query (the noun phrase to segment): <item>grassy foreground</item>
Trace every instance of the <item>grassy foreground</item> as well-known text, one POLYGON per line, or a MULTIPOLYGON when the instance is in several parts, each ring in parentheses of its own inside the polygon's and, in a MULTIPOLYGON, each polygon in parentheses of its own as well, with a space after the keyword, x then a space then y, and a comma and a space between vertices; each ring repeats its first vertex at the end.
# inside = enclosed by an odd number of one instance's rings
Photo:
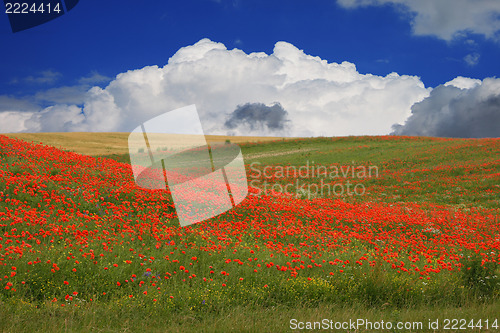
POLYGON ((472 305, 462 308, 430 307, 397 309, 389 307, 367 308, 361 305, 351 305, 344 307, 334 307, 323 304, 317 307, 304 307, 300 305, 293 307, 276 307, 270 308, 238 306, 224 309, 219 313, 194 314, 190 313, 174 313, 158 308, 146 308, 142 307, 124 308, 118 304, 110 304, 90 305, 78 308, 62 308, 55 306, 46 306, 38 308, 28 304, 4 304, 0 309, 0 331, 5 332, 164 332, 278 332, 303 331, 294 328, 300 322, 321 322, 325 320, 342 323, 351 321, 364 320, 357 329, 332 330, 342 332, 383 331, 418 332, 454 332, 459 330, 443 329, 450 319, 465 319, 468 325, 472 320, 476 326, 479 318, 483 318, 482 328, 469 328, 459 331, 476 332, 498 332, 498 329, 491 327, 487 330, 484 318, 497 318, 500 311, 500 304, 484 304, 472 305), (395 326, 399 323, 407 324, 409 328, 398 330, 366 330, 366 325, 380 321, 391 322, 395 326), (437 330, 430 328, 430 318, 432 323, 438 322, 437 330))
MULTIPOLYGON (((429 331, 428 321, 441 320, 437 331, 445 331, 443 320, 447 319, 474 319, 472 331, 487 331, 478 327, 478 320, 500 320, 500 289, 499 274, 500 140, 459 140, 394 137, 365 137, 280 140, 264 143, 246 143, 241 145, 253 193, 261 189, 266 180, 276 191, 291 183, 289 195, 272 192, 259 196, 250 196, 234 210, 193 226, 180 229, 168 192, 143 190, 135 186, 129 166, 106 158, 88 157, 0 137, 1 149, 0 173, 0 328, 4 331, 143 331, 289 331, 291 318, 303 321, 330 319, 338 322, 353 319, 424 322, 422 329, 398 331, 429 331), (318 193, 317 186, 325 183, 345 186, 349 182, 363 187, 363 195, 318 193), (335 171, 340 169, 340 176, 283 174, 283 166, 292 171, 313 163, 335 171), (378 174, 370 176, 341 171, 349 167, 361 168, 376 165, 378 174)), ((127 154, 112 154, 113 159, 126 162, 127 154)))

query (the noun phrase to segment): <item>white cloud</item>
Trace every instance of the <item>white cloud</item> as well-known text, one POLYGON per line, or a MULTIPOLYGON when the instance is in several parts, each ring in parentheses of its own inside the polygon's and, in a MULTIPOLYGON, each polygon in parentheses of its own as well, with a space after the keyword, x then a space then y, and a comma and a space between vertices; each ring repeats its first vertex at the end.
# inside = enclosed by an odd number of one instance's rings
POLYGON ((19 119, 23 124, 12 128, 22 128, 28 131, 58 130, 73 131, 130 131, 139 124, 159 114, 191 104, 196 104, 205 132, 209 134, 270 135, 309 136, 376 135, 389 133, 392 124, 403 122, 410 114, 411 106, 429 95, 430 89, 426 89, 418 77, 392 73, 386 76, 359 73, 354 64, 348 62, 330 63, 318 57, 310 56, 289 43, 277 42, 271 56, 261 52, 248 54, 238 49, 228 50, 223 44, 204 39, 193 45, 182 48, 172 56, 164 67, 150 66, 120 74, 105 88, 94 87, 88 91, 84 98, 83 110, 75 106, 57 105, 32 116, 30 120, 19 119), (231 130, 225 125, 238 107, 250 103, 273 105, 278 102, 287 114, 287 126, 270 128, 263 126, 249 127, 231 120, 231 130))
POLYGON ((411 18, 411 23, 413 31, 416 35, 432 35, 448 41, 468 33, 482 34, 487 38, 498 39, 500 31, 500 1, 496 0, 336 0, 340 5, 346 8, 353 8, 362 6, 381 5, 389 4, 394 5, 406 15, 411 18))
POLYGON ((462 89, 470 89, 482 84, 482 81, 478 79, 475 79, 459 76, 450 81, 445 83, 444 86, 453 86, 462 89))
POLYGON ((74 130, 80 128, 74 126, 83 122, 83 116, 79 107, 73 105, 69 106, 65 105, 56 105, 47 108, 39 112, 33 113, 31 117, 23 122, 27 132, 62 132, 74 130))
POLYGON ((26 123, 35 113, 33 112, 7 111, 2 111, 4 112, 0 112, 0 133, 21 132, 36 132, 31 126, 29 129, 26 123))

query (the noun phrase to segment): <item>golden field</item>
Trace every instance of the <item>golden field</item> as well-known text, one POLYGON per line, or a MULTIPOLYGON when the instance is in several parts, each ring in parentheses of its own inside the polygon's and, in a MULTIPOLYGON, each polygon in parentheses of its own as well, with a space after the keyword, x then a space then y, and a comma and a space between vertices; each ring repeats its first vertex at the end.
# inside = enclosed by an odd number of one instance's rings
MULTIPOLYGON (((93 156, 115 154, 124 154, 128 153, 128 139, 129 133, 121 132, 63 132, 55 133, 15 133, 1 134, 10 137, 19 139, 30 142, 41 143, 61 149, 74 152, 81 154, 93 156)), ((233 143, 255 142, 274 141, 292 138, 278 137, 238 136, 229 136, 207 135, 206 139, 208 143, 221 142, 229 140, 233 143)))

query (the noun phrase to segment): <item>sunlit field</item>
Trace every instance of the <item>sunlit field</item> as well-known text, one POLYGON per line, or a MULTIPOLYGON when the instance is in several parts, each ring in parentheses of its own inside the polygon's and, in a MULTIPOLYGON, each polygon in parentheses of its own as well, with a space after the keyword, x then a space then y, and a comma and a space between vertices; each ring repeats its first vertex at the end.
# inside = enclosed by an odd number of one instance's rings
MULTIPOLYGON (((180 227, 170 193, 164 190, 146 190, 136 185, 124 150, 103 152, 100 156, 89 156, 0 135, 0 331, 61 330, 148 331, 288 331, 290 318, 384 318, 388 320, 423 320, 462 315, 469 319, 500 319, 500 139, 440 139, 391 136, 299 139, 241 143, 249 185, 249 195, 239 206, 219 216, 185 228, 180 227), (314 167, 317 172, 299 173, 303 166, 314 167)), ((470 331, 496 331, 473 326, 470 331)))

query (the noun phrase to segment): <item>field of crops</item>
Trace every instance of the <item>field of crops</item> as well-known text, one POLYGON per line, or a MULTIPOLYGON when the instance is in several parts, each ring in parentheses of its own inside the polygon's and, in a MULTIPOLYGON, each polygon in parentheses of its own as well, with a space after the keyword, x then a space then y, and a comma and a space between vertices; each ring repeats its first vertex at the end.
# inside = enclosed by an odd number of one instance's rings
POLYGON ((62 317, 97 307, 126 313, 127 309, 149 315, 180 316, 196 322, 209 313, 218 315, 231 308, 258 309, 330 306, 358 306, 398 309, 417 307, 466 307, 475 304, 488 304, 498 310, 500 290, 500 139, 462 140, 398 137, 365 137, 277 140, 273 142, 241 144, 250 187, 248 197, 236 208, 209 220, 184 228, 180 227, 169 191, 141 189, 135 184, 130 165, 124 163, 126 154, 119 158, 90 157, 0 135, 0 307, 30 312, 37 308, 62 317), (296 172, 304 165, 315 167, 316 173, 302 174, 296 172), (317 189, 346 189, 347 184, 358 192, 321 191, 317 189), (371 166, 375 167, 373 173, 364 172, 371 166))

